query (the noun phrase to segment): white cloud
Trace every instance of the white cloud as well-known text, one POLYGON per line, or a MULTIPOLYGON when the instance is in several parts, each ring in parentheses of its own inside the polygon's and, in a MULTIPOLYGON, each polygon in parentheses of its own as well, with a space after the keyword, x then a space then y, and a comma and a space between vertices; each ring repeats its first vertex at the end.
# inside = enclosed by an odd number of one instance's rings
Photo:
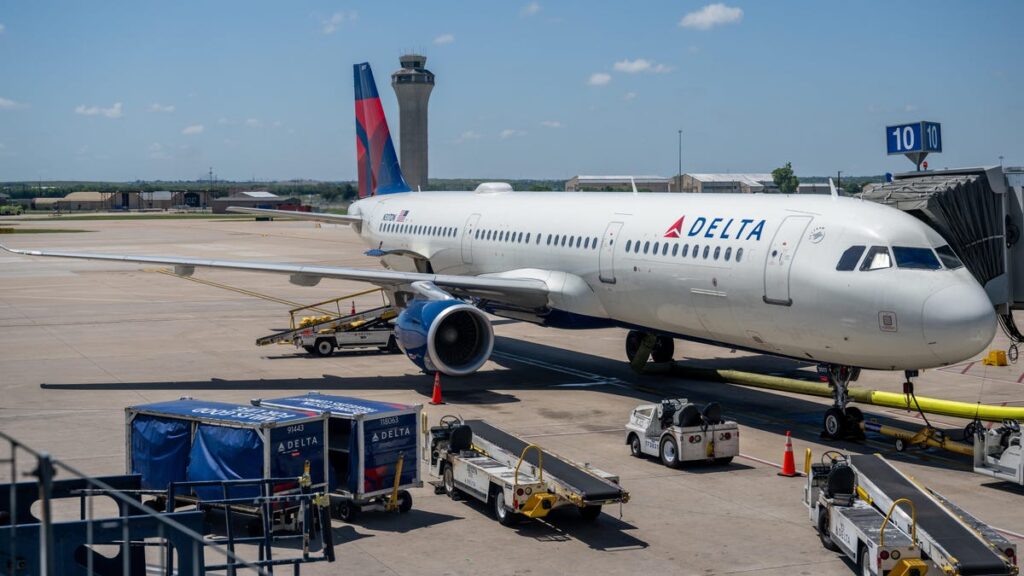
POLYGON ((636 92, 628 92, 623 96, 623 100, 628 101, 635 99, 638 95, 636 92))
POLYGON ((625 59, 614 63, 613 67, 614 71, 632 74, 643 72, 660 73, 666 73, 673 69, 666 65, 650 61, 642 58, 634 60, 625 59))
POLYGON ((433 41, 434 45, 446 45, 451 44, 455 42, 455 35, 448 33, 437 36, 433 41))
POLYGON ((102 108, 95 105, 87 107, 83 104, 76 107, 74 111, 76 114, 88 116, 96 116, 100 115, 109 118, 120 118, 123 114, 123 107, 121 102, 115 102, 111 108, 102 108))
POLYGON ((154 142, 148 148, 148 157, 152 159, 161 160, 166 160, 171 158, 170 154, 166 151, 164 146, 162 144, 154 142))
POLYGON ((351 22, 357 19, 357 13, 354 11, 340 11, 333 14, 328 18, 321 20, 321 29, 323 33, 329 35, 334 33, 343 23, 347 21, 351 22))
POLYGON ((679 22, 680 27, 690 28, 700 30, 707 30, 719 25, 734 23, 741 21, 743 16, 743 11, 741 8, 728 6, 723 3, 714 3, 706 6, 696 11, 686 14, 679 22))
POLYGON ((0 97, 0 109, 10 109, 21 108, 26 105, 6 98, 0 97))
POLYGON ((281 127, 283 124, 282 122, 278 120, 279 121, 275 121, 272 123, 272 127, 277 128, 281 127))
POLYGON ((523 7, 521 11, 521 15, 526 17, 535 15, 540 12, 541 8, 540 3, 535 1, 530 3, 523 7))
POLYGON ((190 125, 184 128, 181 133, 184 135, 197 135, 203 133, 205 129, 204 125, 200 124, 193 124, 195 125, 190 125))
POLYGON ((472 140, 477 140, 481 138, 481 135, 474 131, 470 130, 462 133, 455 141, 456 144, 472 140))
POLYGON ((263 122, 256 118, 249 118, 244 121, 246 126, 255 128, 259 128, 263 126, 263 122))
POLYGON ((559 121, 551 120, 540 121, 541 125, 548 128, 560 128, 564 125, 559 121))
POLYGON ((233 123, 231 120, 225 117, 220 117, 217 121, 218 124, 223 125, 228 125, 233 123))
POLYGON ((903 109, 907 112, 915 112, 918 108, 916 105, 912 104, 906 104, 903 109))
POLYGON ((151 112, 168 113, 174 112, 176 108, 174 105, 162 105, 159 103, 153 103, 149 109, 151 112))
POLYGON ((591 75, 588 80, 588 84, 592 86, 600 86, 608 84, 611 80, 611 75, 603 72, 599 72, 591 75))
POLYGON ((499 138, 503 140, 508 139, 513 137, 522 136, 526 135, 526 132, 521 130, 515 129, 503 129, 499 134, 499 138))

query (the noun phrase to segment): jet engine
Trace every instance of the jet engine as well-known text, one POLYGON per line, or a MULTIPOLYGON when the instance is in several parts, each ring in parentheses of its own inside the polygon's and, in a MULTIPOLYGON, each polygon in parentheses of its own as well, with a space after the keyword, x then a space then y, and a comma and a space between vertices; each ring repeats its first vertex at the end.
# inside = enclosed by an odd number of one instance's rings
POLYGON ((438 372, 453 376, 461 376, 473 373, 487 361, 493 349, 494 337, 490 321, 483 312, 472 306, 455 299, 435 300, 416 298, 409 302, 407 306, 397 317, 395 327, 396 340, 401 349, 417 366, 428 372, 438 372))

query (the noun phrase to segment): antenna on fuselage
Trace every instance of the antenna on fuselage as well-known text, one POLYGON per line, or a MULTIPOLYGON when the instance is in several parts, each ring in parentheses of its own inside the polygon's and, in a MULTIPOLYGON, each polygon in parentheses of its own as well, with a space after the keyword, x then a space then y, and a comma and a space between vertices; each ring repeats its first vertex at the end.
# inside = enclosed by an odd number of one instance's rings
POLYGON ((839 194, 838 195, 838 190, 835 185, 832 179, 830 177, 829 180, 829 185, 830 193, 833 198, 838 198, 839 194))
POLYGON ((636 195, 638 194, 638 190, 636 186, 634 178, 631 175, 630 180, 633 194, 636 195))

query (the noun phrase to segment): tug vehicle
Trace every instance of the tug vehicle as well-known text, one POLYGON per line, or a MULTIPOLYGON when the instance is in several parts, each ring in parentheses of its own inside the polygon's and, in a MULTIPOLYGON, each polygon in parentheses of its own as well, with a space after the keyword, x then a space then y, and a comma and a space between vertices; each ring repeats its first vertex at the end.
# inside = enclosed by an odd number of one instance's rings
POLYGON ((988 430, 979 425, 975 426, 974 453, 974 472, 1024 486, 1024 457, 1021 444, 1022 436, 1020 424, 1017 420, 1005 420, 1001 426, 988 430))
POLYGON ((703 409, 685 399, 667 399, 658 404, 643 404, 634 409, 626 426, 626 442, 633 457, 656 456, 666 467, 677 468, 688 462, 711 462, 715 464, 728 464, 739 452, 739 430, 737 422, 724 420, 721 415, 721 406, 716 402, 708 403, 703 409))

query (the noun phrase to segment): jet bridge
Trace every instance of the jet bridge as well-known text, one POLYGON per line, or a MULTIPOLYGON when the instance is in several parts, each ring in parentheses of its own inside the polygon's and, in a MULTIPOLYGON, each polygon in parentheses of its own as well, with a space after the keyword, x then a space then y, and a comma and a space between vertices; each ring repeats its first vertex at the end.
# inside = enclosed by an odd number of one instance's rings
POLYGON ((998 314, 1001 326, 1015 344, 1024 341, 1024 337, 1013 322, 1012 310, 1024 309, 1024 245, 1019 241, 1024 226, 1024 181, 1009 180, 1002 167, 980 167, 948 170, 904 173, 895 176, 892 182, 867 185, 859 197, 900 209, 927 223, 945 239, 987 292, 998 314))

